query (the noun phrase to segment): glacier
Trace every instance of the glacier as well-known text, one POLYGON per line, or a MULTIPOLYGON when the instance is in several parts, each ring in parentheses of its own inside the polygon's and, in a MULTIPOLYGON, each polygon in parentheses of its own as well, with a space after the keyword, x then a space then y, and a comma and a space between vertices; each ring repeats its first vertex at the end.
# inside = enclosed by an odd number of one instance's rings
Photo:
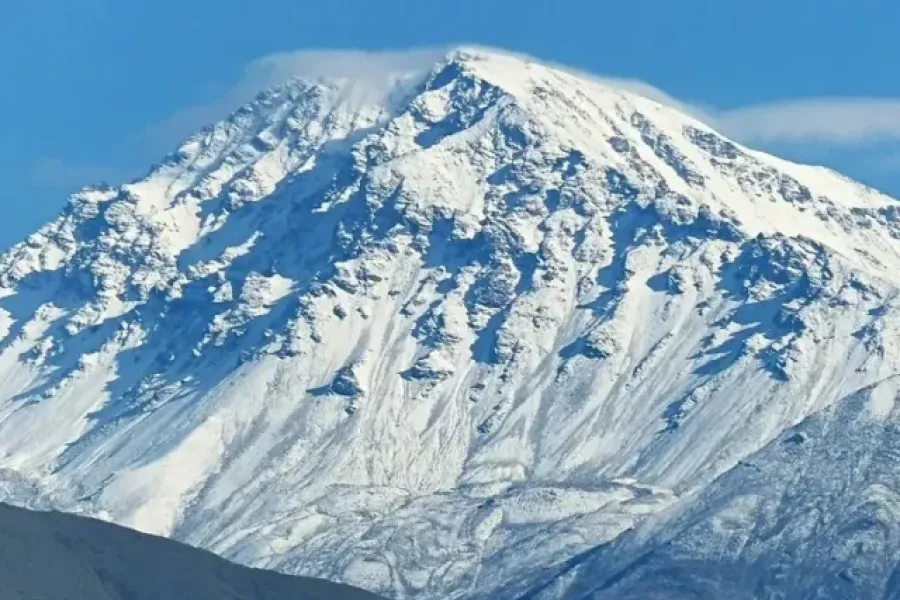
MULTIPOLYGON (((761 536, 752 519, 784 520, 781 536, 807 526, 786 498, 797 460, 780 441, 805 423, 873 422, 890 436, 900 349, 900 202, 821 167, 798 165, 744 147, 671 106, 536 61, 479 48, 460 48, 426 69, 373 78, 300 77, 263 91, 234 114, 188 138, 143 178, 120 187, 87 187, 72 195, 62 214, 0 257, 0 501, 83 514, 186 542, 247 565, 344 582, 393 598, 606 597, 684 586, 686 597, 715 597, 724 587, 666 578, 679 565, 705 565, 696 577, 723 577, 751 566, 804 569, 831 542, 815 535, 799 546, 761 536), (870 388, 880 390, 876 409, 847 416, 843 411, 870 388), (752 563, 787 546, 802 558, 752 563), (765 477, 745 474, 758 455, 765 477)), ((863 424, 843 435, 821 434, 848 452, 858 453, 863 424)), ((836 473, 832 456, 808 451, 806 473, 836 473)), ((860 472, 853 501, 888 487, 860 472)), ((848 562, 850 585, 882 585, 848 562)), ((775 573, 759 582, 785 594, 775 573)), ((846 468, 857 474, 863 456, 855 453, 846 468)), ((883 546, 862 544, 871 561, 883 546)))

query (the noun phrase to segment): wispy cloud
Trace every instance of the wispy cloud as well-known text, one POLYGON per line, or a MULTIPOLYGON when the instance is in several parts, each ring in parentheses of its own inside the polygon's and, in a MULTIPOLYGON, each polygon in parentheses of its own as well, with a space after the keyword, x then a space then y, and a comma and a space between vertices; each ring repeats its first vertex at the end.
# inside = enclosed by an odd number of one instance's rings
POLYGON ((236 83, 222 97, 207 103, 185 108, 147 129, 145 135, 157 143, 170 145, 203 127, 224 118, 237 108, 253 99, 260 91, 286 82, 295 77, 345 79, 354 81, 354 92, 360 94, 378 94, 387 92, 399 77, 426 71, 450 50, 450 46, 391 51, 341 50, 302 50, 276 53, 261 57, 249 63, 236 83))
POLYGON ((867 144, 888 141, 900 141, 900 98, 856 98, 824 97, 792 100, 746 107, 720 112, 714 116, 715 123, 726 133, 742 141, 761 142, 792 142, 834 144, 867 144))
POLYGON ((35 185, 45 187, 51 187, 73 189, 87 184, 98 183, 116 184, 124 180, 127 176, 117 168, 100 165, 71 164, 57 158, 47 157, 41 157, 32 162, 28 169, 28 178, 35 185))

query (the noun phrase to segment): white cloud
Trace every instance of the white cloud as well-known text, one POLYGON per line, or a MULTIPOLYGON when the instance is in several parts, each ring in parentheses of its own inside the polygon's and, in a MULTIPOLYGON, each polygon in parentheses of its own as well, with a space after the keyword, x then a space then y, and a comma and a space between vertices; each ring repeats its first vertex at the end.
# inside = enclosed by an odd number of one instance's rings
POLYGON ((714 116, 714 124, 731 136, 743 141, 770 142, 793 142, 833 144, 866 144, 887 141, 900 141, 900 98, 831 98, 825 97, 793 100, 740 108, 721 112, 714 116))
POLYGON ((29 180, 35 185, 47 187, 69 188, 73 189, 88 184, 104 183, 115 184, 121 182, 126 178, 125 174, 118 169, 108 166, 71 164, 57 158, 47 157, 41 157, 32 162, 28 169, 29 180))
POLYGON ((146 135, 158 143, 170 146, 204 126, 222 119, 240 106, 253 99, 260 91, 286 82, 297 77, 316 79, 323 78, 352 80, 354 84, 352 91, 363 100, 368 96, 387 93, 398 80, 425 72, 451 50, 451 46, 390 51, 341 50, 304 50, 275 53, 256 59, 247 65, 237 83, 220 98, 208 103, 186 108, 147 129, 146 135))

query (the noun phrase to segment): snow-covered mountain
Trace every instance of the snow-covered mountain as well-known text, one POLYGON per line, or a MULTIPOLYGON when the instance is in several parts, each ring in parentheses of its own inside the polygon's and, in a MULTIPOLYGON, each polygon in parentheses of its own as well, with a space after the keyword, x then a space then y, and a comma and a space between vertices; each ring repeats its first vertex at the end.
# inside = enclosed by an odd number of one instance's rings
MULTIPOLYGON (((80 512, 197 545, 249 565, 348 582, 394 598, 494 598, 592 587, 587 558, 631 539, 657 541, 649 531, 682 531, 687 554, 722 542, 706 529, 685 529, 679 520, 706 508, 710 495, 742 494, 759 481, 742 474, 744 460, 762 451, 772 478, 792 472, 795 456, 774 450, 790 428, 810 417, 842 422, 842 399, 894 376, 900 368, 900 203, 822 168, 797 165, 742 147, 671 107, 565 72, 495 52, 465 49, 451 53, 428 73, 396 73, 380 82, 301 78, 264 93, 227 119, 190 138, 144 179, 118 188, 87 188, 72 196, 64 214, 0 257, 0 488, 9 502, 80 512)), ((834 443, 856 443, 849 432, 834 443)))
POLYGON ((377 596, 364 591, 320 580, 287 576, 233 565, 215 555, 162 538, 151 536, 99 521, 57 513, 32 512, 0 503, 0 594, 4 600, 262 600, 378 600, 377 596))

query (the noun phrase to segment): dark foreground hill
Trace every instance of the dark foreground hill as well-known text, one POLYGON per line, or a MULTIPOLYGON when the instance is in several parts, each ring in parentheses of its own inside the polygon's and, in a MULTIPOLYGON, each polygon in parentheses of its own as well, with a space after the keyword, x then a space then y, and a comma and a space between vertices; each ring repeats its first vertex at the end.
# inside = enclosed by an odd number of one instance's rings
POLYGON ((35 512, 0 504, 0 597, 6 600, 375 600, 379 597, 358 589, 312 578, 294 577, 238 566, 207 552, 159 537, 144 534, 101 521, 54 512, 35 512))

